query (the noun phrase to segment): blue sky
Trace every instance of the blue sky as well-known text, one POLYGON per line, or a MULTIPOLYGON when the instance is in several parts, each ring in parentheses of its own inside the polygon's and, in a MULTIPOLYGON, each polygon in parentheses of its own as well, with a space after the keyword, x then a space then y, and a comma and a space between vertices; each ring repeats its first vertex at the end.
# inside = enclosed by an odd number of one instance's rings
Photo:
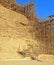
MULTIPOLYGON (((54 0, 33 0, 34 3, 35 5, 35 10, 39 18, 42 19, 46 18, 46 17, 51 15, 54 14, 54 0)), ((25 5, 27 3, 32 1, 32 0, 16 0, 16 2, 18 2, 22 4, 23 5, 25 5)))

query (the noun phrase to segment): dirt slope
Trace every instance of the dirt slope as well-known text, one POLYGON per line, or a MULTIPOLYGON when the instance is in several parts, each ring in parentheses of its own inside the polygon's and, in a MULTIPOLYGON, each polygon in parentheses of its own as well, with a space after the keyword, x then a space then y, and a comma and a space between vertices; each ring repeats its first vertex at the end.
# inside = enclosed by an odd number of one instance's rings
MULTIPOLYGON (((31 35, 28 32, 31 27, 28 25, 29 20, 24 15, 21 15, 22 14, 16 13, 16 12, 12 11, 5 8, 2 5, 0 5, 0 59, 6 59, 7 58, 8 59, 12 58, 12 59, 15 59, 15 58, 17 59, 17 58, 19 58, 18 55, 17 51, 20 43, 21 46, 24 46, 23 48, 25 47, 24 45, 26 45, 25 43, 27 42, 25 42, 27 39, 31 38, 31 35), (29 27, 30 27, 30 28, 29 27)), ((22 47, 21 47, 22 48, 22 47)))
MULTIPOLYGON (((31 30, 32 26, 30 25, 29 24, 29 20, 23 15, 19 13, 17 13, 4 7, 0 4, 0 60, 3 60, 1 61, 6 60, 13 59, 11 60, 16 59, 24 59, 22 56, 17 53, 17 52, 19 48, 19 44, 20 46, 20 50, 27 49, 27 44, 29 43, 33 44, 36 43, 37 45, 37 47, 40 43, 37 44, 37 41, 32 39, 33 38, 31 34, 28 32, 31 30)), ((39 58, 42 57, 40 54, 40 57, 38 55, 39 58)), ((40 50, 40 47, 37 48, 40 50)), ((51 56, 50 57, 53 59, 51 56)), ((47 57, 46 55, 45 57, 47 57)), ((29 57, 29 59, 30 59, 30 58, 29 57)))

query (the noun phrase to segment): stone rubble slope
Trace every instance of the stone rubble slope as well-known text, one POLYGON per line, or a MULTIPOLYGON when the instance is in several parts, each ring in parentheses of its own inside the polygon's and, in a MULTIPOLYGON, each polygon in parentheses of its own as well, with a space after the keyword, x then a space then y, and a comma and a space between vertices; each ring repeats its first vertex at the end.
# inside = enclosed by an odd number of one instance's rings
MULTIPOLYGON (((33 28, 31 27, 33 26, 29 25, 29 20, 23 15, 19 13, 17 13, 4 7, 0 4, 0 61, 4 61, 2 60, 6 61, 4 60, 15 59, 24 59, 24 57, 23 57, 17 53, 17 52, 19 48, 20 45, 20 50, 27 49, 27 44, 29 43, 33 44, 36 43, 38 47, 39 45, 40 43, 37 44, 37 40, 33 40, 32 37, 32 36, 29 31, 33 28)), ((39 59, 41 56, 42 58, 41 54, 40 57, 38 55, 39 59)), ((40 48, 40 47, 37 48, 41 49, 40 48)), ((38 52, 38 51, 37 50, 37 52, 38 52)), ((44 55, 43 54, 43 56, 44 56, 44 55)), ((47 57, 47 56, 46 55, 46 57, 47 57)))
POLYGON ((7 9, 1 5, 0 6, 0 60, 7 59, 15 59, 16 58, 17 59, 21 57, 17 55, 19 54, 17 52, 19 45, 23 46, 21 47, 22 50, 22 47, 24 48, 26 44, 26 40, 29 40, 31 37, 30 33, 28 32, 31 27, 31 26, 28 25, 29 20, 23 15, 22 15, 19 13, 17 13, 11 10, 7 9))

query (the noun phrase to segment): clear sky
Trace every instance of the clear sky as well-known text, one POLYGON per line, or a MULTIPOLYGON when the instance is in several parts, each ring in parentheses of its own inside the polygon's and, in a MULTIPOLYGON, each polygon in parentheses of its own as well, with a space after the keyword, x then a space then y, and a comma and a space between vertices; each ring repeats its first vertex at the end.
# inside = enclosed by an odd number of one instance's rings
POLYGON ((33 1, 35 4, 35 10, 39 18, 42 19, 46 18, 46 17, 51 15, 54 14, 54 0, 16 0, 16 2, 18 2, 22 4, 23 5, 24 5, 29 2, 33 1))

